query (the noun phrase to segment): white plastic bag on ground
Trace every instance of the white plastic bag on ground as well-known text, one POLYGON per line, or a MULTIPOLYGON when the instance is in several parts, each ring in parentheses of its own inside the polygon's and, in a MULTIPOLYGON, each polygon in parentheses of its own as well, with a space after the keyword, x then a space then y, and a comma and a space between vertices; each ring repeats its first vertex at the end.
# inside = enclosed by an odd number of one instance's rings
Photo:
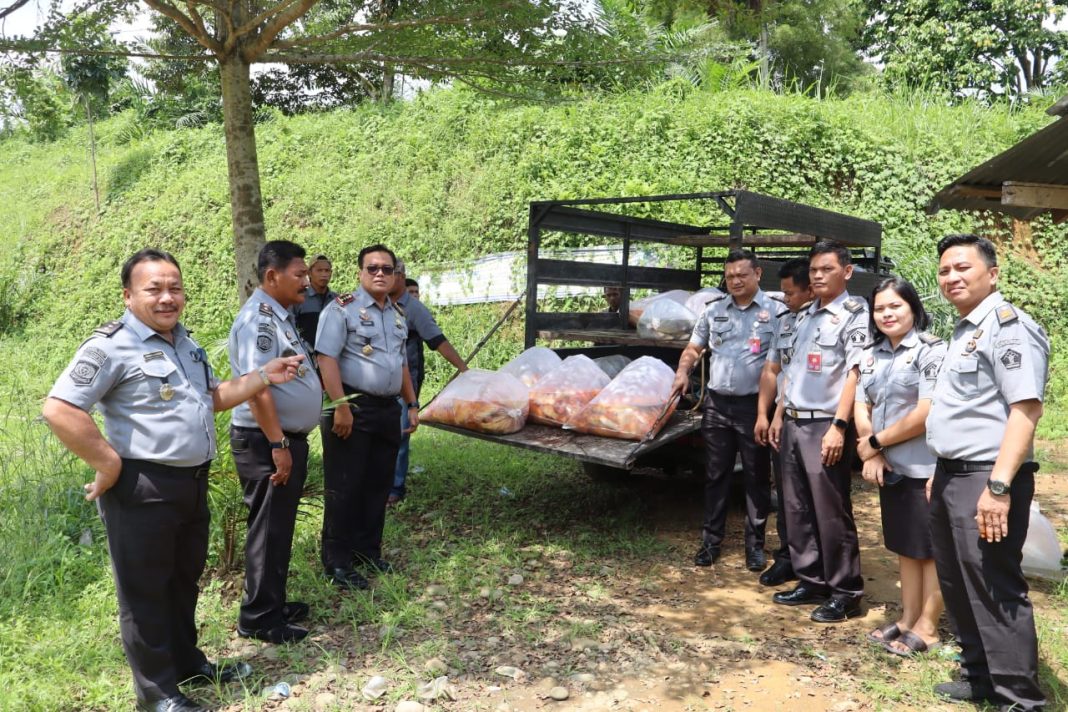
POLYGON ((529 407, 529 389, 517 378, 509 374, 472 369, 461 374, 442 390, 420 415, 420 420, 441 423, 485 433, 502 434, 514 433, 524 427, 529 407))
POLYGON ((1033 500, 1031 504, 1028 533, 1022 551, 1022 569, 1026 575, 1060 581, 1066 574, 1061 565, 1062 555, 1060 543, 1055 529, 1049 520, 1043 515, 1037 502, 1033 500))
POLYGON ((646 297, 630 302, 628 311, 629 323, 632 326, 636 326, 642 315, 649 305, 662 299, 669 299, 681 305, 685 305, 691 294, 684 290, 670 290, 670 291, 646 297))
POLYGON ((612 379, 592 360, 584 355, 573 355, 563 360, 561 365, 538 381, 530 390, 530 399, 529 420, 543 424, 561 426, 579 411, 601 391, 612 379))
POLYGON ((507 373, 517 378, 529 387, 534 385, 544 376, 559 366, 562 360, 556 353, 547 347, 535 346, 526 350, 499 369, 499 373, 507 373))
POLYGON ((611 378, 615 377, 628 365, 632 362, 632 359, 622 354, 615 354, 594 359, 594 362, 611 378))
POLYGON ((669 402, 675 372, 660 360, 649 356, 644 356, 632 362, 591 401, 565 425, 565 429, 608 437, 636 440, 650 439, 656 435, 674 411, 676 400, 669 402))
POLYGON ((637 333, 640 338, 648 339, 677 340, 687 339, 691 336, 697 316, 683 305, 671 299, 662 299, 652 302, 647 306, 637 324, 637 333))
POLYGON ((708 287, 695 292, 686 302, 684 306, 699 317, 705 313, 709 303, 717 297, 724 294, 720 289, 713 287, 708 287))

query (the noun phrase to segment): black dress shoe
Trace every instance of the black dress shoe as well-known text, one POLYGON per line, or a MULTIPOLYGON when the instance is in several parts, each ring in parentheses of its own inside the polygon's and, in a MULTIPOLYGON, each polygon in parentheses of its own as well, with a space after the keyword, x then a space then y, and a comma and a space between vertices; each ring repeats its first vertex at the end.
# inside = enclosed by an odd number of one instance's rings
POLYGON ((703 543, 694 556, 694 565, 700 567, 708 567, 717 561, 720 555, 720 549, 703 543))
POLYGON ((814 622, 825 623, 841 622, 854 617, 859 617, 862 613, 859 598, 840 596, 834 596, 813 611, 811 618, 814 622))
POLYGON ((395 572, 395 568, 391 563, 379 558, 365 558, 360 560, 359 568, 374 574, 383 573, 387 574, 395 572))
POLYGON ((236 628, 240 637, 251 638, 275 644, 280 644, 300 641, 310 633, 307 629, 287 623, 282 624, 268 629, 245 629, 240 626, 236 628))
POLYGON ((210 712, 204 707, 182 694, 178 694, 171 697, 153 702, 138 702, 138 708, 146 712, 210 712))
POLYGON ((934 689, 935 695, 957 701, 981 701, 994 699, 994 691, 991 685, 985 682, 975 682, 968 680, 961 680, 935 684, 934 689))
POLYGON ((295 601, 285 602, 282 608, 282 617, 288 623, 294 623, 302 621, 308 618, 310 611, 309 605, 303 602, 295 601))
POLYGON ((367 579, 358 572, 352 569, 337 567, 326 569, 325 574, 326 578, 339 588, 354 590, 363 590, 368 589, 370 585, 367 579))
POLYGON ((756 572, 763 571, 766 565, 766 555, 763 548, 748 549, 746 555, 746 567, 749 571, 756 572))
POLYGON ((797 577, 793 570, 791 563, 787 560, 778 560, 760 576, 758 580, 761 585, 772 587, 781 585, 788 581, 796 580, 797 577))
POLYGON ((773 601, 779 604, 792 606, 803 605, 808 605, 816 603, 823 603, 828 599, 827 594, 818 590, 812 588, 802 583, 790 591, 778 592, 773 595, 773 601))
POLYGON ((179 677, 180 684, 206 684, 227 683, 244 679, 253 673, 253 669, 248 663, 241 661, 235 663, 221 664, 206 662, 199 668, 190 672, 184 676, 179 677))

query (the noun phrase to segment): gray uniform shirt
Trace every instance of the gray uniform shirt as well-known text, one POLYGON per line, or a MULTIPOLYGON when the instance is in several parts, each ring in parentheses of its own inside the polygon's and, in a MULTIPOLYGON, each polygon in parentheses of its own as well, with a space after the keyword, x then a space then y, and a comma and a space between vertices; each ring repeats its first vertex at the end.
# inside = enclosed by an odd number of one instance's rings
POLYGON ((695 325, 690 343, 710 350, 710 367, 709 390, 719 394, 736 396, 756 394, 759 390, 760 374, 770 349, 783 305, 758 289, 752 302, 744 308, 739 307, 731 296, 724 295, 710 303, 695 325))
POLYGON ((1011 404, 1030 399, 1042 400, 1048 372, 1049 340, 1044 330, 1025 313, 1007 303, 999 292, 994 292, 957 323, 936 383, 926 424, 928 446, 936 457, 974 461, 995 461, 999 453, 1011 404))
POLYGON ((422 346, 423 342, 435 350, 446 338, 427 307, 406 291, 396 300, 405 313, 408 327, 408 337, 406 345, 407 362, 417 397, 425 374, 422 346))
MULTIPOLYGON (((858 365, 860 376, 855 401, 871 406, 872 431, 877 433, 908 415, 922 399, 931 399, 939 368, 946 352, 945 342, 927 334, 920 335, 913 329, 902 340, 895 351, 886 339, 862 351, 858 365)), ((904 442, 886 446, 883 451, 884 457, 896 473, 909 477, 926 479, 934 475, 935 457, 928 450, 924 435, 918 435, 904 442)))
POLYGON ((319 318, 323 309, 336 298, 337 294, 329 289, 323 294, 319 294, 310 284, 305 290, 305 299, 302 303, 294 305, 290 310, 294 316, 296 325, 305 341, 314 346, 315 337, 319 318))
POLYGON ((353 389, 376 396, 397 396, 401 391, 403 367, 406 362, 405 342, 408 332, 407 322, 403 313, 387 298, 384 307, 380 308, 370 294, 361 288, 352 294, 339 295, 323 312, 320 318, 316 339, 316 352, 337 359, 343 383, 353 389))
MULTIPOLYGON (((304 357, 302 374, 287 383, 270 386, 280 427, 286 432, 308 433, 318 425, 322 404, 322 389, 309 353, 300 336, 292 314, 261 289, 257 288, 238 312, 229 334, 229 359, 232 373, 235 377, 250 373, 288 350, 304 357)), ((234 408, 231 417, 232 424, 240 427, 259 428, 249 405, 247 401, 234 408)))
POLYGON ((844 292, 823 308, 817 299, 809 308, 799 313, 790 361, 786 368, 785 389, 786 407, 806 411, 821 411, 830 418, 837 409, 849 368, 858 360, 860 351, 868 344, 868 307, 865 301, 844 292))
POLYGON ((794 339, 796 335, 796 329, 799 315, 810 306, 812 302, 807 302, 796 312, 786 310, 780 313, 771 349, 769 349, 767 360, 772 363, 777 363, 781 365, 781 371, 776 375, 777 395, 777 400, 783 398, 785 377, 785 369, 792 359, 794 339))
POLYGON ((123 325, 109 337, 97 333, 80 346, 70 364, 55 383, 49 395, 89 412, 95 405, 103 415, 106 438, 120 457, 182 467, 201 465, 216 456, 216 443, 213 412, 213 392, 218 384, 205 353, 180 324, 173 329, 174 346, 127 310, 120 319, 123 325))

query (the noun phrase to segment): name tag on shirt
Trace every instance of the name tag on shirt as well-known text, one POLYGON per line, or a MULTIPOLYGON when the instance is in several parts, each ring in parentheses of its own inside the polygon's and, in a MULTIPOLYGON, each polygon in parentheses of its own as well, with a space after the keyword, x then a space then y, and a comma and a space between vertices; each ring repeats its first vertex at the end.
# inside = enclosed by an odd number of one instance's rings
POLYGON ((759 354, 761 349, 761 338, 755 335, 748 338, 749 353, 753 354, 759 354))
POLYGON ((810 352, 807 357, 807 371, 818 373, 822 371, 822 352, 810 352))

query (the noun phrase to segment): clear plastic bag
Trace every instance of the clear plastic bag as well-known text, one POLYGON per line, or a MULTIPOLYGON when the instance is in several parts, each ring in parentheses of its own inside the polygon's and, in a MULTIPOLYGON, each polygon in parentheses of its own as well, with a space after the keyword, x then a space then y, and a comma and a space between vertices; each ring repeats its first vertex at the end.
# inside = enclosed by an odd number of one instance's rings
POLYGON ((685 304, 692 294, 684 290, 670 290, 670 291, 650 296, 630 302, 628 311, 629 323, 632 326, 636 326, 644 312, 652 303, 664 299, 669 299, 681 305, 685 304))
POLYGON ((472 369, 461 374, 444 388, 419 416, 421 420, 445 424, 485 433, 502 434, 514 433, 524 427, 529 409, 529 389, 517 377, 504 373, 472 369))
POLYGON ((641 441, 655 437, 674 411, 677 400, 671 398, 674 371, 660 360, 645 355, 631 363, 576 415, 564 425, 565 429, 602 436, 641 441))
POLYGON ((628 365, 632 362, 632 359, 622 354, 617 354, 594 359, 594 361, 610 378, 614 378, 628 365))
POLYGON ((718 297, 724 294, 720 289, 713 287, 708 287, 698 291, 688 298, 684 306, 692 312, 696 317, 700 317, 707 310, 708 304, 718 297))
POLYGON ((612 379, 592 360, 584 355, 573 355, 564 360, 559 367, 542 378, 530 391, 530 399, 529 420, 543 424, 561 426, 593 399, 612 379))
POLYGON ((1059 581, 1068 574, 1062 567, 1062 555, 1061 546, 1055 529, 1050 521, 1043 515, 1037 502, 1033 500, 1030 509, 1028 533, 1022 551, 1022 568, 1025 575, 1059 581))
POLYGON ((546 347, 536 346, 528 349, 500 368, 498 372, 509 374, 519 379, 528 387, 535 385, 541 378, 559 366, 562 362, 561 358, 553 351, 546 347))
POLYGON ((647 306, 637 324, 637 333, 640 338, 667 340, 677 340, 688 339, 691 335, 698 316, 681 304, 671 299, 662 299, 653 302, 647 306))

